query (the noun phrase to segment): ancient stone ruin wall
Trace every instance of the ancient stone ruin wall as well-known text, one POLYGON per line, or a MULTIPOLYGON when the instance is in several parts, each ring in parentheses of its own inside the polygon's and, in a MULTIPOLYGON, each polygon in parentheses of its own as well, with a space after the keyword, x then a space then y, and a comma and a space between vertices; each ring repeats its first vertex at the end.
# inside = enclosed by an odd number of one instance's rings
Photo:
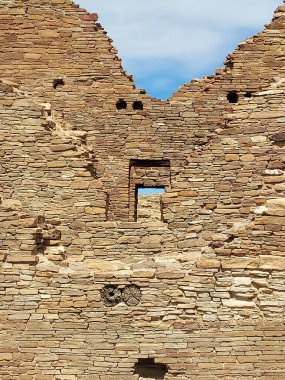
POLYGON ((258 35, 240 44, 216 75, 185 85, 167 102, 154 99, 135 88, 131 78, 124 73, 116 52, 96 18, 67 0, 15 1, 1 3, 0 22, 0 145, 0 252, 1 304, 0 379, 76 380, 191 379, 280 379, 284 378, 285 230, 285 144, 284 125, 285 115, 284 46, 285 7, 279 7, 272 22, 258 35), (163 187, 167 192, 151 205, 153 218, 147 218, 138 207, 137 187, 163 187))

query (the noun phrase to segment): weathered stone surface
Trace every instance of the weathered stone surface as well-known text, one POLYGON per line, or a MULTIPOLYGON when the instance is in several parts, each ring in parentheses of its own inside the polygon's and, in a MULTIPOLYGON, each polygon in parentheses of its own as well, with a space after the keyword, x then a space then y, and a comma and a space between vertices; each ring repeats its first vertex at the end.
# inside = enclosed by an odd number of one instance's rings
POLYGON ((285 215, 285 197, 283 198, 269 199, 267 202, 265 207, 267 208, 266 213, 268 215, 279 216, 284 217, 285 215))
POLYGON ((97 20, 97 16, 75 6, 71 0, 1 0, 0 5, 0 279, 0 380, 139 380, 134 368, 140 359, 153 369, 157 363, 163 364, 165 380, 201 378, 207 380, 227 379, 231 380, 280 379, 284 378, 285 234, 285 163, 284 159, 285 87, 285 6, 278 8, 271 23, 258 35, 241 43, 215 75, 196 80, 182 87, 167 101, 156 100, 135 87, 131 77, 127 76, 108 37, 97 20), (137 198, 139 187, 165 188, 166 194, 137 198), (107 302, 102 289, 109 291, 107 302))

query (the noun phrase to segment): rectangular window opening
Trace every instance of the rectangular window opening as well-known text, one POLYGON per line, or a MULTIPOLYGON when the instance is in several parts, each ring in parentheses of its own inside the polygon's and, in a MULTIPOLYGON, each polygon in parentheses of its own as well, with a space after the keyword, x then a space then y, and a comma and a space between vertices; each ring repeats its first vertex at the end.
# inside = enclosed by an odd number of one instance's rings
POLYGON ((131 159, 129 167, 129 220, 134 221, 164 221, 163 213, 164 209, 162 202, 162 194, 171 189, 171 163, 169 159, 131 159))
POLYGON ((137 185, 135 192, 135 213, 134 217, 135 221, 163 221, 162 204, 161 199, 161 195, 166 192, 165 186, 161 186, 149 187, 141 185, 137 185))

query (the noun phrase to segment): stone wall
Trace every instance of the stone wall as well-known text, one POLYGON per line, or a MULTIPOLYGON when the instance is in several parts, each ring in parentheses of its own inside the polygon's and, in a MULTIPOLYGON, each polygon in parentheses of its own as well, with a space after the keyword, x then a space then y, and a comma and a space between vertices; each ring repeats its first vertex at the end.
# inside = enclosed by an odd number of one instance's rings
POLYGON ((256 36, 242 43, 215 75, 187 83, 167 102, 154 99, 135 87, 131 77, 125 74, 111 42, 97 20, 97 15, 88 13, 67 0, 13 1, 3 3, 0 14, 0 144, 0 278, 1 304, 0 379, 76 380, 188 379, 282 379, 284 371, 285 239, 285 145, 284 126, 285 114, 284 45, 285 7, 278 7, 271 24, 256 36), (135 192, 138 185, 167 188, 161 198, 161 219, 134 218, 136 205, 135 192))

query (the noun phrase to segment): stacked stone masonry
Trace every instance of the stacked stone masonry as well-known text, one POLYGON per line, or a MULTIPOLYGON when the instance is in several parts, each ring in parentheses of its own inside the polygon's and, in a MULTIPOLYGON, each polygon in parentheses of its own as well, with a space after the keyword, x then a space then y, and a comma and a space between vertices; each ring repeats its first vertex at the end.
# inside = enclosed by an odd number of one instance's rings
POLYGON ((285 6, 280 6, 263 32, 241 43, 215 75, 192 81, 181 88, 167 102, 154 99, 135 87, 132 78, 125 73, 111 41, 97 20, 97 15, 88 13, 68 0, 2 0, 0 6, 0 291, 0 380, 133 380, 137 379, 266 380, 285 379, 285 331, 284 327, 285 277, 285 6), (137 185, 166 188, 166 194, 147 199, 138 209, 135 191, 137 185), (148 218, 145 205, 160 205, 161 216, 152 212, 148 218))

